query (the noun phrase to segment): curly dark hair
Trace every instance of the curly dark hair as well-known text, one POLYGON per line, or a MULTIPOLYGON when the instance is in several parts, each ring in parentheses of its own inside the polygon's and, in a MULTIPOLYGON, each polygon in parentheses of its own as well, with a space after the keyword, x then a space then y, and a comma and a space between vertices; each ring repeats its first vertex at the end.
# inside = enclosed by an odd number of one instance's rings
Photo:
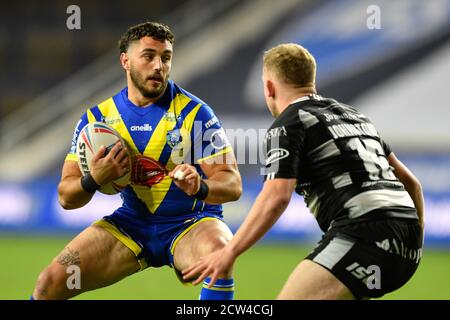
POLYGON ((160 41, 168 40, 169 42, 173 44, 175 39, 173 34, 169 27, 161 23, 155 22, 146 22, 130 27, 124 34, 119 41, 119 47, 120 53, 127 52, 129 46, 132 41, 138 40, 146 36, 148 36, 160 41))

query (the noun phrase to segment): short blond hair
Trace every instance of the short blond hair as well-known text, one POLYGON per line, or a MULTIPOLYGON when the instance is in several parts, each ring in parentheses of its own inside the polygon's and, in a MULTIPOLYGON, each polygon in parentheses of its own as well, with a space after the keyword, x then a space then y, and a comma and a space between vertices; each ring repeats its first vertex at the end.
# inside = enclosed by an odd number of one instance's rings
POLYGON ((264 67, 267 71, 272 72, 281 80, 291 85, 298 87, 315 87, 316 63, 314 58, 308 50, 298 44, 292 43, 287 43, 285 44, 281 44, 265 52, 263 59, 264 67))

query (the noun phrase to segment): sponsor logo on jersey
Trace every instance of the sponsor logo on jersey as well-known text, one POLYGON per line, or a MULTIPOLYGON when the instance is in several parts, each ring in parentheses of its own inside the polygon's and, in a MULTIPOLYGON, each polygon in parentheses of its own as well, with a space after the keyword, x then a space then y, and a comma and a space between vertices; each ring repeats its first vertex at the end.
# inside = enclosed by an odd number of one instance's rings
POLYGON ((153 130, 152 126, 147 123, 148 124, 145 124, 141 126, 131 126, 130 129, 132 131, 138 131, 142 132, 147 131, 151 131, 153 130))
POLYGON ((109 125, 113 125, 118 123, 122 121, 122 118, 120 114, 116 115, 107 117, 102 117, 102 119, 101 121, 109 125))
POLYGON ((174 112, 166 112, 163 117, 162 119, 169 122, 174 122, 176 121, 176 117, 174 112))
POLYGON ((267 153, 266 160, 266 165, 268 165, 272 163, 280 160, 285 158, 289 156, 289 151, 285 149, 281 148, 274 148, 276 149, 272 149, 267 153))
POLYGON ((214 125, 214 124, 218 123, 218 119, 215 115, 213 118, 206 122, 205 127, 207 129, 214 125))
POLYGON ((265 136, 264 140, 266 141, 275 137, 286 136, 287 136, 287 132, 285 126, 280 126, 282 127, 271 128, 273 129, 268 130, 265 136))
POLYGON ((355 120, 360 121, 358 120, 366 118, 364 115, 360 114, 345 113, 341 114, 337 114, 323 113, 323 117, 324 116, 326 121, 328 122, 342 120, 342 119, 347 120, 355 120))

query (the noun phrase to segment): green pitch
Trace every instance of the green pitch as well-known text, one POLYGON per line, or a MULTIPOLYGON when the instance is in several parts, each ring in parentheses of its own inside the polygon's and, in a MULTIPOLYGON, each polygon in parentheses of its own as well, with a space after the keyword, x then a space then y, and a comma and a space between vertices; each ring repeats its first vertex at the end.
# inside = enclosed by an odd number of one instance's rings
MULTIPOLYGON (((32 292, 35 281, 39 273, 64 246, 68 242, 67 238, 8 236, 2 235, 0 239, 0 252, 1 256, 0 273, 0 299, 27 299, 32 292)), ((236 299, 274 299, 290 273, 301 259, 307 254, 312 246, 295 246, 269 245, 263 244, 252 249, 243 255, 238 261, 235 272, 236 286, 236 299)), ((182 299, 195 300, 198 296, 200 287, 184 286, 179 283, 172 269, 167 267, 155 269, 149 268, 140 273, 131 276, 112 286, 80 295, 77 299, 166 299, 171 300, 182 299)), ((411 281, 395 293, 385 296, 384 299, 450 299, 450 274, 448 270, 450 263, 450 251, 427 249, 417 272, 411 281)))

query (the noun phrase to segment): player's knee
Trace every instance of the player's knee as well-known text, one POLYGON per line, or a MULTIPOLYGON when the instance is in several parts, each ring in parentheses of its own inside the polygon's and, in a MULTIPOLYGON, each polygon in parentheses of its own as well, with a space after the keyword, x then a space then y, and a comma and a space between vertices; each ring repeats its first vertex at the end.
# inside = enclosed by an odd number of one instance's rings
POLYGON ((54 263, 52 263, 41 272, 38 278, 33 296, 36 299, 63 299, 67 297, 67 293, 68 289, 66 283, 67 275, 64 268, 54 263))
POLYGON ((226 237, 213 237, 208 239, 203 243, 202 248, 203 254, 206 255, 224 248, 229 241, 226 237))

